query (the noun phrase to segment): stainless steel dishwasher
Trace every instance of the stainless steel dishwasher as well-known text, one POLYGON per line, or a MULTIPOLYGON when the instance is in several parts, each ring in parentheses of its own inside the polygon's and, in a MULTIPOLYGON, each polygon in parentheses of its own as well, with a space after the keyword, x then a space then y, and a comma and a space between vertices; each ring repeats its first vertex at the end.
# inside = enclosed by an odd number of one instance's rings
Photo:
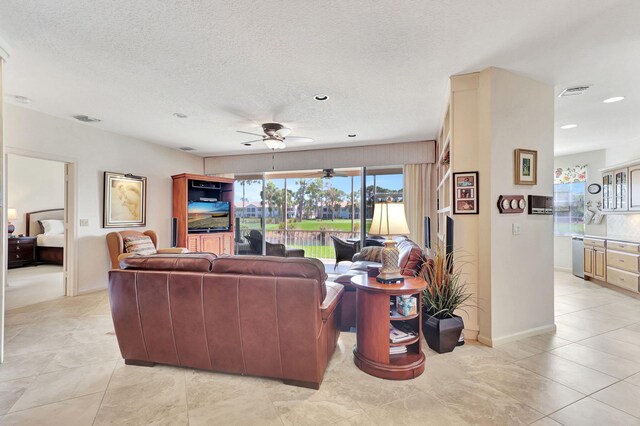
POLYGON ((572 236, 572 272, 576 277, 584 278, 583 270, 584 266, 583 262, 584 258, 584 249, 583 236, 577 235, 572 236))

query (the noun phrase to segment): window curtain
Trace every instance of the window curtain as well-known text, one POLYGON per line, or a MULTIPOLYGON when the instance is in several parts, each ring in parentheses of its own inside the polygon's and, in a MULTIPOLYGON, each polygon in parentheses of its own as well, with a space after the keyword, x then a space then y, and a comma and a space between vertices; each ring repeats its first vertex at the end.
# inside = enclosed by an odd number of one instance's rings
POLYGON ((562 184, 573 183, 586 182, 587 178, 587 165, 580 165, 572 167, 557 168, 555 172, 554 179, 554 184, 562 184))
POLYGON ((424 217, 430 215, 431 209, 431 164, 408 164, 403 166, 403 200, 405 209, 405 213, 410 232, 410 238, 420 246, 424 248, 424 217))

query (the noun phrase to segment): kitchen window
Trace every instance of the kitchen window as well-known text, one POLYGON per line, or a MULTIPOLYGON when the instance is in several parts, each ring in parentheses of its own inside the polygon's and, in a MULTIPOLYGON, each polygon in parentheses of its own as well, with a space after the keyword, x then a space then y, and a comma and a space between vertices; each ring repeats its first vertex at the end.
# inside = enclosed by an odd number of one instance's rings
POLYGON ((583 235, 585 230, 584 216, 585 210, 586 174, 586 166, 577 166, 556 169, 554 179, 554 235, 558 236, 583 235))

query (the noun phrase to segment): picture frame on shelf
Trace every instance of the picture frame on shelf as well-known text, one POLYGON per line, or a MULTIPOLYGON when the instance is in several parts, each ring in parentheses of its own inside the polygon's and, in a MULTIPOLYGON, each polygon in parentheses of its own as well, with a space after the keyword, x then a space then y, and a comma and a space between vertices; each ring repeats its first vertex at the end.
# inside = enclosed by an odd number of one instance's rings
POLYGON ((118 228, 146 226, 146 177, 136 176, 130 174, 126 174, 110 172, 104 172, 103 216, 103 228, 118 228))
POLYGON ((514 151, 515 179, 515 185, 537 185, 537 151, 525 149, 517 149, 514 151))
POLYGON ((453 214, 479 214, 479 185, 478 174, 477 170, 472 172, 459 172, 453 174, 453 214))

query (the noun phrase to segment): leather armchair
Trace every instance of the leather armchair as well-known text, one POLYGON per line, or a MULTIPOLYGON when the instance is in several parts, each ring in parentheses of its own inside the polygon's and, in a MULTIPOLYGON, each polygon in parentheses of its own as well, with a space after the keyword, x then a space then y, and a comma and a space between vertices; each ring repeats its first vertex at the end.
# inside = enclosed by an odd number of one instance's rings
POLYGON ((157 247, 157 235, 155 231, 149 230, 143 232, 131 230, 126 230, 122 231, 112 232, 106 235, 106 238, 112 269, 120 269, 119 261, 134 254, 124 252, 124 237, 132 237, 149 236, 156 249, 159 254, 171 254, 188 253, 188 249, 179 247, 159 249, 157 247))

